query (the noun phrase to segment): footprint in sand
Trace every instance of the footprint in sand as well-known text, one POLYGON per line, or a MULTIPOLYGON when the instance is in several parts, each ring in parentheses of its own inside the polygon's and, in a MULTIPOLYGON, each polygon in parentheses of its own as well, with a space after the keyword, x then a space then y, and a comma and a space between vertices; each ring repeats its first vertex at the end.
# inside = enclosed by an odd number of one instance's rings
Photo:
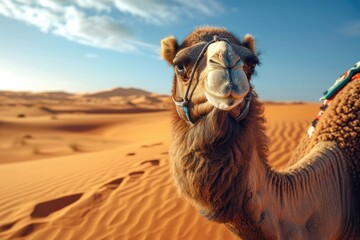
POLYGON ((64 222, 64 226, 70 226, 77 225, 81 224, 84 220, 86 215, 94 211, 97 211, 99 208, 109 197, 123 182, 123 178, 118 178, 104 184, 97 189, 97 191, 89 193, 88 194, 84 193, 84 197, 77 203, 73 206, 66 212, 66 216, 63 218, 64 222))
MULTIPOLYGON (((98 191, 94 192, 92 195, 87 201, 83 202, 83 204, 89 201, 90 198, 90 202, 91 200, 93 204, 97 204, 104 200, 106 198, 111 194, 111 192, 115 190, 120 186, 124 179, 122 178, 117 178, 103 185, 99 188, 98 187, 98 191)), ((87 204, 85 205, 91 206, 91 204, 87 204)))
POLYGON ((151 164, 151 166, 159 166, 160 162, 158 159, 154 159, 156 160, 148 160, 140 163, 140 165, 151 164))
MULTIPOLYGON (((118 188, 125 179, 123 178, 118 178, 116 179, 111 181, 101 186, 98 191, 94 195, 94 199, 97 200, 99 200, 95 198, 103 198, 106 196, 112 191, 118 188)), ((142 171, 135 171, 137 172, 133 172, 129 173, 129 175, 127 183, 138 179, 146 172, 142 171)), ((155 162, 151 163, 154 164, 158 164, 155 162)), ((148 161, 142 163, 146 164, 148 161)), ((153 161, 157 161, 155 160, 150 160, 153 161)))
POLYGON ((103 188, 114 190, 118 188, 123 181, 123 178, 120 178, 116 179, 103 185, 100 189, 104 189, 103 188))
POLYGON ((37 204, 34 208, 34 209, 30 215, 33 218, 39 218, 46 217, 53 213, 62 209, 79 200, 82 195, 82 193, 80 194, 75 194, 67 196, 52 200, 40 203, 37 204))
POLYGON ((18 238, 25 237, 37 230, 41 228, 45 223, 33 223, 29 224, 17 231, 11 238, 12 239, 18 238))
POLYGON ((139 171, 135 172, 129 173, 130 180, 131 178, 132 180, 140 178, 145 172, 143 171, 139 171))
POLYGON ((0 226, 0 233, 3 232, 4 232, 11 229, 13 227, 17 221, 13 221, 15 222, 8 223, 0 226))
POLYGON ((141 148, 147 148, 157 146, 164 144, 160 142, 161 143, 156 143, 149 145, 142 145, 141 148))
MULTIPOLYGON (((72 204, 77 201, 81 198, 82 194, 75 194, 67 196, 48 201, 39 203, 35 206, 31 214, 30 215, 31 218, 43 218, 48 216, 53 213, 58 211, 72 204)), ((32 223, 23 227, 15 233, 12 237, 12 238, 16 238, 28 236, 30 234, 43 226, 46 223, 32 223)), ((10 223, 0 226, 0 232, 8 231, 9 230, 15 225, 17 221, 10 223)))

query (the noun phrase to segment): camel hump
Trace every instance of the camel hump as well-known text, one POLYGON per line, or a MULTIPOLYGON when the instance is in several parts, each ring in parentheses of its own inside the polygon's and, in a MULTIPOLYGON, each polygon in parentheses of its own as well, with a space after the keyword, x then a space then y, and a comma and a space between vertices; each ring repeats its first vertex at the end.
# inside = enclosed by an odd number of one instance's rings
POLYGON ((349 155, 357 158, 360 164, 360 88, 360 77, 358 80, 349 82, 340 92, 339 91, 324 111, 323 115, 319 120, 318 125, 315 130, 314 135, 319 135, 320 140, 336 141, 343 150, 348 153, 352 152, 353 154, 349 155), (356 151, 358 155, 354 155, 356 151))
POLYGON ((311 140, 318 141, 331 141, 336 142, 338 146, 346 157, 349 171, 354 184, 355 191, 360 201, 360 99, 360 76, 354 80, 345 85, 335 96, 318 123, 311 140))

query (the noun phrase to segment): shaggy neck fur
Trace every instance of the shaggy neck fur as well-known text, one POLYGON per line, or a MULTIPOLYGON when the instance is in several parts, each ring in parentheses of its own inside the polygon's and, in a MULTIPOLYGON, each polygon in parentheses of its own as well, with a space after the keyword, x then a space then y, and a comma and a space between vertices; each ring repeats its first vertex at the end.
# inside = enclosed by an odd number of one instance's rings
POLYGON ((320 143, 295 166, 285 172, 280 173, 272 170, 267 161, 267 138, 264 132, 263 106, 255 97, 252 101, 248 116, 238 124, 227 112, 214 109, 192 126, 187 123, 174 110, 172 128, 172 141, 170 151, 170 164, 177 188, 180 194, 189 199, 203 216, 214 221, 225 223, 227 227, 237 235, 245 239, 340 239, 352 237, 352 230, 357 228, 350 215, 349 193, 346 186, 349 182, 346 166, 342 154, 332 143, 320 143))

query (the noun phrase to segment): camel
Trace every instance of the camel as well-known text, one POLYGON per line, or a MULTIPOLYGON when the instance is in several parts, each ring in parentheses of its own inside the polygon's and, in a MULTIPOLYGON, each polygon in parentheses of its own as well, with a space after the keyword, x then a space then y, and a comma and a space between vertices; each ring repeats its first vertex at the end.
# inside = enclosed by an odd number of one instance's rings
POLYGON ((161 57, 174 68, 172 95, 174 106, 172 117, 172 128, 169 163, 175 186, 181 196, 191 202, 201 215, 210 220, 222 223, 237 236, 244 239, 360 239, 359 201, 360 151, 360 81, 350 81, 334 99, 319 121, 311 138, 306 137, 294 154, 294 162, 284 171, 278 172, 268 164, 268 139, 265 133, 263 107, 251 83, 251 78, 259 61, 254 39, 251 34, 246 34, 242 41, 224 28, 210 27, 201 27, 194 30, 179 44, 175 37, 169 36, 161 40, 161 57))

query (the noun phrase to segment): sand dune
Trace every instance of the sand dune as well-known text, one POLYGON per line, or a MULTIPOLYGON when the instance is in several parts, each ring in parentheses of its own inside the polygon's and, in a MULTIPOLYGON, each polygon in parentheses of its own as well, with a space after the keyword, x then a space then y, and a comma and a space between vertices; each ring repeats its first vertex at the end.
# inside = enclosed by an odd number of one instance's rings
POLYGON ((110 90, 89 94, 84 95, 85 97, 89 97, 106 98, 118 96, 131 96, 138 95, 142 96, 147 95, 151 95, 151 93, 140 89, 132 88, 115 88, 110 90))
MULTIPOLYGON (((35 112, 23 118, 3 112, 9 110, 3 108, 0 113, 0 239, 15 239, 19 238, 30 239, 237 239, 222 225, 206 221, 186 201, 179 199, 173 187, 167 166, 170 129, 170 111, 141 113, 101 114, 59 113, 55 116, 46 112, 35 112)), ((265 113, 268 120, 267 126, 270 139, 270 160, 275 168, 281 169, 285 167, 293 149, 303 135, 318 109, 318 104, 267 104, 265 113)), ((142 97, 140 102, 148 99, 142 97)))
POLYGON ((268 125, 267 128, 267 134, 270 140, 269 151, 269 159, 272 165, 275 168, 279 170, 284 169, 287 165, 287 163, 291 157, 293 149, 295 148, 306 133, 307 129, 310 125, 311 121, 315 118, 319 108, 319 104, 306 104, 303 103, 299 104, 266 104, 265 113, 268 125))
POLYGON ((20 118, 31 116, 40 116, 46 114, 54 115, 68 113, 79 113, 102 114, 153 112, 158 111, 168 110, 171 105, 170 97, 148 92, 140 89, 130 88, 115 88, 115 89, 88 94, 74 94, 63 92, 44 92, 40 93, 26 92, 22 92, 0 91, 0 117, 12 117, 16 116, 20 118))

